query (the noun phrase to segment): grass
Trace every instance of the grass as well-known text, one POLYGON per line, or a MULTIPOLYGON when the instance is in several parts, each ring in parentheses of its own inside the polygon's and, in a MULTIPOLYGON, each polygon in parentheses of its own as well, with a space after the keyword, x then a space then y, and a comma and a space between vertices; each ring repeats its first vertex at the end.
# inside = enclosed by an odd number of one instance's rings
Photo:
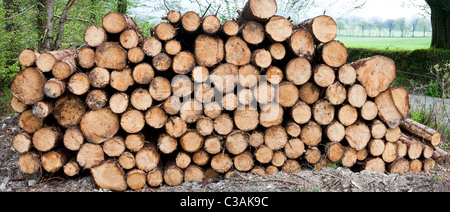
POLYGON ((396 38, 382 37, 346 37, 340 36, 335 39, 340 41, 350 48, 366 48, 370 49, 393 50, 406 50, 427 49, 430 47, 431 41, 431 37, 407 38, 402 38, 394 37, 396 38))
POLYGON ((0 120, 14 113, 10 105, 10 102, 13 96, 8 86, 5 86, 1 88, 0 93, 0 120))

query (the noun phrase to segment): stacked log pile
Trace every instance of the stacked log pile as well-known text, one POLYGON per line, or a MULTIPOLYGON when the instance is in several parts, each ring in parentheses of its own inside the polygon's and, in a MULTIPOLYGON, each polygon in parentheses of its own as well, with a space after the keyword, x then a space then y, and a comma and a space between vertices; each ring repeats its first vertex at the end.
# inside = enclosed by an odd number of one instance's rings
POLYGON ((197 181, 236 171, 271 174, 281 171, 291 173, 309 165, 319 168, 330 162, 357 170, 398 173, 410 171, 430 170, 445 153, 437 148, 441 140, 439 133, 407 118, 410 112, 407 90, 390 86, 395 77, 395 63, 391 58, 376 56, 347 64, 347 48, 336 39, 337 25, 331 17, 324 15, 293 25, 289 19, 275 15, 277 7, 275 0, 265 0, 264 7, 254 7, 259 1, 249 0, 237 20, 230 20, 223 23, 214 15, 203 17, 194 12, 181 13, 173 10, 151 30, 151 36, 146 39, 138 25, 130 18, 114 11, 103 17, 103 26, 89 26, 84 33, 85 46, 75 49, 41 52, 28 49, 20 53, 19 60, 24 68, 15 78, 11 86, 14 97, 10 104, 20 115, 19 125, 25 131, 15 136, 13 146, 21 155, 18 161, 19 168, 25 173, 30 174, 43 170, 50 173, 62 172, 68 176, 74 176, 87 169, 99 187, 112 190, 139 189, 145 186, 178 185, 185 181, 197 181))

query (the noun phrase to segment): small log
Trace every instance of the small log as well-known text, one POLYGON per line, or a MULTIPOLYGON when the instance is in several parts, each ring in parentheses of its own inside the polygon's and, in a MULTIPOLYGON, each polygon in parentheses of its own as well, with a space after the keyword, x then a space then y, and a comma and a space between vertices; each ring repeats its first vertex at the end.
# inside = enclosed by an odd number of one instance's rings
POLYGON ((385 144, 385 148, 382 154, 382 158, 386 163, 390 163, 394 161, 398 158, 397 150, 397 146, 396 143, 386 142, 385 144))
POLYGON ((212 134, 214 129, 214 121, 207 117, 200 117, 196 123, 196 131, 202 136, 207 136, 212 134))
POLYGON ((181 21, 182 28, 188 33, 193 33, 197 31, 200 28, 202 21, 201 17, 196 13, 192 11, 188 11, 182 16, 181 21))
POLYGON ((94 90, 92 90, 87 94, 86 99, 86 105, 92 110, 97 110, 105 107, 108 101, 108 97, 106 91, 98 89, 94 90))
POLYGON ((360 114, 363 119, 367 121, 369 121, 373 120, 377 117, 378 113, 378 109, 376 103, 372 102, 374 101, 367 100, 361 108, 360 110, 360 114))
POLYGON ((417 159, 422 155, 424 148, 424 144, 423 144, 418 140, 417 140, 414 138, 405 134, 401 133, 401 135, 399 141, 400 141, 408 146, 408 158, 412 160, 417 159))
POLYGON ((343 155, 341 159, 341 162, 344 167, 346 167, 350 168, 354 166, 355 163, 356 165, 357 159, 357 151, 352 148, 345 148, 343 155))
POLYGON ((88 74, 90 85, 95 88, 104 88, 108 85, 109 85, 111 78, 110 73, 107 69, 99 67, 97 67, 91 70, 88 74))
POLYGON ((234 167, 239 171, 245 172, 249 171, 254 167, 254 163, 253 156, 248 152, 244 152, 238 155, 233 158, 234 167))
MULTIPOLYGON (((80 128, 85 138, 90 142, 99 144, 113 137, 117 132, 122 124, 119 123, 119 117, 115 114, 108 108, 102 108, 104 109, 90 111, 85 114, 82 118, 80 124, 80 128)), ((124 119, 122 116, 122 120, 124 119)))
POLYGON ((142 47, 143 52, 148 56, 153 57, 160 53, 162 50, 162 43, 157 38, 153 37, 150 37, 146 39, 143 44, 142 47))
POLYGON ((204 180, 204 172, 202 168, 198 166, 194 165, 189 165, 184 171, 184 179, 186 182, 195 181, 199 182, 200 181, 204 180))
POLYGON ((367 147, 369 153, 373 156, 377 157, 382 155, 385 149, 385 142, 383 140, 379 139, 372 139, 369 143, 367 147))
POLYGON ((42 100, 44 97, 44 85, 46 84, 46 80, 42 72, 35 68, 31 67, 23 70, 15 76, 11 85, 11 94, 15 97, 21 102, 27 105, 31 105, 37 102, 42 100))
POLYGON ((385 127, 384 123, 377 119, 374 119, 370 125, 370 128, 371 134, 373 138, 380 139, 384 137, 386 135, 387 131, 386 126, 385 127))
POLYGON ((346 48, 344 44, 339 41, 335 40, 334 40, 327 43, 320 44, 317 48, 318 54, 318 58, 323 62, 333 68, 337 68, 342 66, 343 65, 347 62, 348 54, 347 48, 346 48))
POLYGON ((146 185, 147 180, 147 176, 145 172, 141 170, 137 169, 133 169, 133 170, 128 171, 126 175, 126 182, 129 188, 133 189, 134 190, 138 190, 142 188, 146 185))
POLYGON ((79 50, 77 50, 77 54, 76 58, 78 63, 81 67, 81 68, 88 69, 93 68, 95 65, 95 50, 89 47, 84 47, 79 50))
POLYGON ((163 177, 164 173, 162 168, 163 167, 159 166, 157 168, 152 170, 147 173, 147 182, 149 186, 156 187, 162 185, 163 181, 164 181, 163 177))
POLYGON ((65 148, 66 148, 73 151, 78 151, 84 143, 84 138, 82 133, 79 127, 69 127, 65 132, 63 137, 63 141, 65 148))
POLYGON ((31 149, 32 145, 32 140, 31 136, 27 133, 26 132, 22 132, 14 136, 14 137, 12 141, 12 146, 14 149, 16 151, 20 153, 25 153, 29 151, 31 149))
POLYGON ((25 153, 20 156, 17 163, 18 163, 18 166, 21 171, 26 174, 33 174, 37 172, 41 168, 41 164, 40 155, 36 152, 34 151, 30 151, 25 153))
POLYGON ((287 79, 291 82, 296 85, 302 85, 306 83, 310 78, 312 74, 312 68, 310 62, 304 58, 300 57, 298 57, 289 61, 289 62, 286 67, 285 71, 286 79, 287 79))
POLYGON ((92 168, 91 171, 92 176, 94 180, 97 185, 98 186, 103 189, 107 189, 115 191, 123 191, 127 189, 127 183, 125 178, 125 174, 116 161, 112 160, 108 160, 110 161, 106 161, 99 165, 92 168))
POLYGON ((184 169, 188 167, 191 164, 192 160, 191 156, 187 153, 183 151, 180 151, 176 156, 175 160, 176 164, 176 166, 182 169, 184 169))
POLYGON ((220 173, 224 173, 231 169, 233 162, 230 156, 226 153, 221 153, 223 154, 218 154, 213 156, 211 160, 211 166, 216 172, 220 173))
POLYGON ((52 173, 54 173, 62 168, 67 163, 69 159, 69 155, 68 154, 64 148, 59 148, 61 149, 54 150, 46 153, 42 155, 41 160, 42 167, 43 167, 45 171, 52 173))
POLYGON ((220 20, 215 16, 217 15, 209 15, 204 18, 201 27, 202 25, 202 30, 207 34, 212 35, 216 34, 221 28, 221 24, 220 20))
POLYGON ((146 143, 146 145, 136 153, 135 158, 137 168, 138 168, 146 172, 150 171, 156 168, 158 165, 160 161, 160 155, 154 143, 146 143))
POLYGON ((129 68, 127 68, 120 71, 116 70, 112 71, 110 77, 110 86, 118 91, 124 92, 127 91, 130 86, 134 85, 135 81, 133 79, 132 74, 132 70, 129 68))
POLYGON ((252 52, 251 62, 256 66, 263 69, 268 68, 272 63, 272 56, 269 51, 268 51, 264 49, 258 49, 252 52))
POLYGON ((140 111, 133 109, 131 109, 122 114, 120 118, 120 125, 123 130, 128 133, 136 133, 141 131, 144 127, 146 122, 145 120, 144 113, 140 111))
POLYGON ((170 97, 172 93, 171 83, 165 78, 161 77, 157 76, 159 77, 155 77, 152 81, 149 88, 150 93, 153 99, 157 101, 163 101, 170 97))
POLYGON ((353 107, 360 108, 364 105, 367 99, 367 96, 366 91, 364 87, 358 84, 355 84, 349 88, 348 91, 348 101, 353 107))
POLYGON ((96 47, 100 45, 108 40, 108 37, 104 28, 100 26, 95 25, 91 25, 85 30, 84 35, 84 41, 88 46, 92 47, 96 47))
POLYGON ((307 104, 303 102, 299 101, 291 108, 290 114, 294 121, 299 124, 304 124, 311 120, 312 115, 312 111, 310 106, 307 104))
POLYGON ((273 157, 271 163, 273 165, 276 167, 280 167, 286 162, 287 158, 284 152, 279 150, 279 151, 274 152, 273 157))
MULTIPOLYGON (((312 112, 315 122, 321 125, 328 125, 334 118, 335 113, 335 109, 333 105, 330 104, 328 100, 327 100, 321 99, 323 100, 320 100, 315 103, 314 104, 312 108, 312 112)), ((354 112, 357 116, 356 108, 354 112)), ((350 112, 348 111, 343 111, 346 112, 350 112)), ((342 110, 338 111, 341 112, 341 111, 342 110)), ((348 118, 351 119, 353 118, 348 118)))
POLYGON ((349 126, 356 122, 356 121, 358 117, 358 112, 356 108, 348 104, 346 104, 339 108, 339 109, 337 113, 338 119, 344 126, 349 126))
POLYGON ((102 22, 103 28, 108 32, 112 34, 116 34, 120 33, 126 29, 140 29, 132 18, 129 17, 118 12, 111 12, 109 13, 103 17, 102 22))
POLYGON ((331 41, 335 39, 337 35, 337 30, 338 28, 336 23, 332 17, 324 15, 323 15, 310 19, 306 20, 298 24, 294 27, 295 29, 299 28, 308 30, 314 37, 316 43, 326 43, 331 41))
POLYGON ((356 122, 356 123, 346 128, 346 139, 351 147, 358 151, 366 147, 369 141, 370 141, 371 135, 370 130, 368 126, 362 122, 356 122))
POLYGON ((285 126, 287 134, 291 137, 295 138, 299 136, 300 136, 301 130, 301 126, 296 123, 292 121, 288 121, 285 126))
POLYGON ((316 51, 315 49, 313 36, 307 31, 305 30, 296 30, 291 36, 288 41, 288 44, 291 50, 296 56, 305 58, 311 60, 316 51))
POLYGON ((272 66, 268 68, 266 72, 267 80, 267 81, 273 85, 276 85, 281 83, 284 77, 284 75, 283 71, 279 68, 275 66, 272 66))
POLYGON ((243 131, 250 131, 256 129, 259 123, 259 113, 256 107, 245 105, 237 108, 234 113, 234 122, 237 128, 243 131))
POLYGON ((48 100, 46 101, 41 101, 34 104, 32 108, 33 115, 40 119, 43 119, 50 115, 53 112, 54 108, 54 102, 52 101, 48 101, 48 100))
POLYGON ((177 30, 172 24, 164 22, 160 22, 162 23, 157 24, 154 31, 153 31, 155 36, 160 40, 163 41, 168 41, 173 39, 177 34, 177 30))
POLYGON ((212 119, 216 119, 222 112, 222 109, 220 104, 216 102, 211 102, 204 105, 204 114, 208 117, 212 119))
POLYGON ((43 126, 43 120, 38 118, 37 117, 33 115, 32 110, 27 110, 20 114, 19 119, 19 127, 29 134, 34 133, 38 130, 43 126))
POLYGON ((225 141, 225 147, 229 153, 233 154, 234 155, 238 155, 242 153, 247 149, 248 145, 249 135, 243 132, 237 131, 228 134, 225 141))
POLYGON ((209 77, 209 72, 208 68, 207 68, 203 66, 196 66, 192 71, 192 73, 191 73, 193 81, 200 84, 201 83, 203 83, 207 81, 209 77))
POLYGON ((178 11, 172 11, 168 12, 166 19, 170 22, 168 23, 170 23, 175 25, 180 22, 181 18, 181 13, 178 11))
POLYGON ((196 152, 202 148, 204 143, 204 138, 195 131, 187 131, 180 139, 180 145, 184 151, 192 153, 196 152))
POLYGON ((100 164, 101 162, 105 160, 103 149, 99 144, 88 143, 84 143, 77 153, 76 159, 79 165, 84 168, 89 169, 100 164))
POLYGON ((172 67, 173 71, 177 74, 187 74, 191 72, 194 68, 196 65, 195 57, 191 52, 187 51, 182 51, 176 55, 173 59, 172 67))
POLYGON ((423 171, 428 172, 435 168, 436 164, 436 161, 434 159, 428 158, 430 159, 424 159, 423 162, 423 171))
POLYGON ((213 137, 209 137, 205 139, 204 148, 206 152, 212 155, 214 155, 220 153, 222 150, 222 142, 220 138, 215 136, 213 137))
POLYGON ((316 147, 308 147, 306 150, 305 154, 305 158, 307 162, 311 164, 315 164, 319 162, 321 157, 321 151, 316 147))
POLYGON ((333 120, 330 124, 326 126, 325 131, 325 133, 329 141, 330 140, 332 142, 340 142, 344 139, 345 135, 345 126, 338 121, 337 120, 333 120))
POLYGON ((179 117, 175 117, 177 116, 169 118, 165 125, 165 129, 167 133, 173 137, 178 138, 182 136, 187 130, 187 125, 185 121, 179 117))
POLYGON ((63 167, 64 174, 65 174, 70 177, 72 177, 78 175, 80 172, 80 168, 76 160, 72 159, 70 161, 66 163, 63 167))
POLYGON ((119 136, 114 136, 113 138, 109 139, 102 144, 102 147, 105 154, 110 157, 118 157, 126 150, 126 146, 123 138, 119 136))
POLYGON ((238 34, 239 30, 239 26, 236 21, 232 20, 227 20, 222 26, 222 30, 223 34, 224 34, 229 37, 236 36, 238 34))
POLYGON ((125 139, 125 143, 126 147, 129 151, 136 152, 143 148, 145 144, 145 136, 141 133, 137 133, 135 134, 128 134, 125 139))
POLYGON ((54 77, 60 80, 63 80, 69 78, 77 69, 77 64, 76 59, 77 55, 75 54, 73 55, 71 55, 65 58, 60 61, 56 62, 52 68, 52 73, 54 77))
POLYGON ((349 64, 344 64, 346 65, 341 66, 338 71, 338 77, 337 77, 340 82, 345 85, 353 85, 356 81, 357 76, 355 68, 349 64))
POLYGON ((299 94, 300 100, 307 104, 313 104, 319 99, 320 93, 320 89, 316 84, 311 82, 308 82, 299 87, 299 94))
POLYGON ((36 131, 33 135, 32 139, 33 143, 33 147, 42 152, 46 152, 51 150, 58 146, 62 138, 62 134, 60 129, 56 127, 45 127, 36 131))
POLYGON ((281 16, 274 16, 269 19, 269 21, 265 27, 265 31, 268 36, 272 41, 277 42, 283 42, 289 38, 292 35, 293 31, 293 26, 291 22, 287 19, 281 16))
POLYGON ((152 105, 153 100, 150 93, 147 89, 138 88, 131 93, 130 101, 131 105, 136 109, 141 111, 145 111, 151 107, 152 105))
POLYGON ((239 70, 238 66, 234 65, 230 63, 225 63, 218 65, 210 74, 210 80, 214 86, 216 90, 220 92, 221 93, 227 93, 234 90, 237 85, 237 81, 239 70))
POLYGON ((90 83, 88 75, 84 73, 77 73, 73 75, 72 75, 69 80, 67 84, 67 90, 72 93, 76 95, 81 95, 85 94, 89 91, 90 87, 90 83))
POLYGON ((105 42, 96 48, 95 57, 95 62, 98 67, 101 67, 111 69, 121 70, 125 68, 127 63, 127 51, 122 48, 119 44, 110 42, 105 42))
POLYGON ((184 178, 184 171, 178 167, 176 165, 174 161, 170 161, 165 165, 164 176, 163 174, 164 181, 167 185, 171 186, 175 186, 179 185, 183 182, 184 178))
POLYGON ((339 143, 330 143, 326 145, 326 150, 327 158, 332 162, 336 162, 340 161, 343 156, 344 152, 344 147, 339 143))
POLYGON ((233 125, 233 120, 229 115, 224 113, 224 114, 219 115, 214 121, 214 129, 218 134, 223 135, 228 135, 232 131, 234 124, 233 125))
POLYGON ((268 128, 274 126, 280 125, 283 121, 284 110, 283 109, 279 104, 274 103, 270 103, 265 105, 261 108, 259 119, 259 123, 264 127, 268 128))
POLYGON ((174 56, 176 55, 181 51, 182 47, 180 42, 176 40, 171 40, 166 42, 164 48, 167 54, 172 55, 170 56, 174 56))
POLYGON ((257 67, 253 66, 255 65, 248 64, 239 68, 238 79, 240 85, 246 88, 251 88, 257 85, 259 81, 260 76, 260 72, 257 67))
POLYGON ((389 173, 393 174, 397 174, 409 172, 410 170, 410 161, 404 158, 398 158, 390 164, 388 165, 388 169, 389 173))
POLYGON ((30 67, 36 64, 36 61, 37 59, 40 55, 40 53, 31 49, 25 49, 20 53, 18 57, 19 61, 20 64, 25 67, 30 67))
MULTIPOLYGON (((331 104, 336 106, 337 105, 342 105, 347 98, 347 92, 344 86, 339 82, 334 82, 334 83, 328 86, 325 93, 325 99, 327 99, 330 103, 331 104)), ((374 114, 377 115, 377 113, 374 114)))
POLYGON ((391 94, 390 89, 379 94, 375 99, 375 103, 377 104, 378 110, 378 115, 382 121, 386 123, 389 128, 395 128, 399 126, 401 124, 403 117, 400 113, 396 107, 391 94))
POLYGON ((395 127, 397 128, 388 128, 386 131, 385 140, 388 142, 394 142, 394 143, 398 141, 401 135, 401 131, 400 127, 395 127))
POLYGON ((50 51, 51 52, 46 51, 40 54, 36 62, 36 67, 42 72, 49 72, 53 69, 54 64, 69 56, 75 55, 76 53, 75 49, 66 49, 68 50, 64 50, 50 51))
POLYGON ((313 78, 315 83, 319 86, 325 88, 327 88, 333 84, 335 80, 335 75, 334 70, 330 67, 324 64, 318 64, 320 65, 316 65, 313 70, 313 78))
POLYGON ((244 7, 237 21, 240 26, 247 22, 248 21, 253 20, 262 22, 268 19, 274 15, 276 13, 277 9, 277 4, 275 0, 249 0, 244 7))
POLYGON ((282 107, 286 107, 285 108, 294 106, 297 102, 299 98, 299 91, 297 87, 293 84, 290 82, 284 82, 280 84, 279 83, 278 91, 279 95, 278 98, 278 102, 282 107))
POLYGON ((118 92, 114 94, 113 94, 109 100, 109 107, 113 113, 120 114, 124 112, 125 112, 129 105, 129 97, 126 93, 118 92))
POLYGON ((262 164, 266 164, 272 161, 274 153, 272 149, 266 145, 265 144, 260 146, 259 146, 254 153, 254 156, 257 161, 262 164))
POLYGON ((299 162, 297 160, 287 159, 285 163, 281 168, 282 172, 287 173, 295 173, 301 171, 301 167, 299 162))
POLYGON ((400 87, 393 87, 395 88, 390 88, 391 94, 395 105, 400 113, 403 117, 403 118, 407 118, 411 114, 411 110, 409 100, 409 95, 408 91, 404 88, 400 87))
POLYGON ((423 139, 423 140, 429 144, 430 144, 435 147, 439 146, 442 137, 440 133, 433 129, 424 125, 414 121, 411 119, 404 119, 400 124, 401 129, 406 131, 410 133, 411 134, 423 139))
POLYGON ((284 153, 287 158, 292 159, 296 159, 303 155, 305 152, 305 146, 303 142, 299 139, 297 138, 293 138, 288 140, 284 148, 284 153))
POLYGON ((264 143, 264 133, 259 131, 252 131, 250 135, 249 141, 249 145, 256 148, 260 146, 264 143))
POLYGON ((365 171, 372 172, 384 173, 386 170, 385 163, 382 158, 376 157, 374 158, 369 158, 364 161, 363 162, 363 168, 365 171))
POLYGON ((205 151, 203 150, 199 150, 194 153, 192 157, 192 161, 195 162, 193 163, 199 166, 204 166, 208 164, 210 159, 210 155, 205 151))
POLYGON ((143 62, 145 63, 141 63, 134 67, 132 74, 133 78, 136 83, 144 85, 149 84, 150 84, 153 79, 155 75, 154 71, 151 65, 147 63, 143 62))
POLYGON ((318 124, 313 121, 309 121, 307 124, 302 127, 302 131, 300 137, 304 144, 310 146, 316 146, 321 142, 322 138, 322 128, 318 124))
POLYGON ((227 63, 230 63, 236 65, 241 66, 245 65, 249 63, 251 59, 251 52, 246 42, 239 37, 237 36, 233 36, 229 38, 228 39, 225 44, 225 59, 227 63))
POLYGON ((191 99, 189 100, 184 102, 181 107, 180 112, 180 116, 185 122, 189 124, 194 123, 202 116, 203 112, 201 103, 193 99, 191 99))
POLYGON ((10 105, 13 110, 18 113, 22 113, 23 112, 27 109, 27 105, 21 102, 17 98, 13 96, 11 99, 10 105))

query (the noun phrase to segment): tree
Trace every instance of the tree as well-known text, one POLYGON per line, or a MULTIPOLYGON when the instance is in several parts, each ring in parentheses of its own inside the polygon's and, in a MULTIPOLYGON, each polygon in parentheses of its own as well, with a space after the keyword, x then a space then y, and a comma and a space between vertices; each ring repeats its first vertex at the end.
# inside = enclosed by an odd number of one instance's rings
POLYGON ((374 17, 370 19, 372 20, 371 21, 373 24, 378 30, 378 37, 381 37, 381 33, 382 29, 386 26, 385 25, 381 18, 379 17, 374 17))
POLYGON ((431 23, 429 19, 425 18, 420 18, 418 22, 418 24, 417 29, 422 31, 423 33, 423 37, 426 37, 426 32, 431 30, 431 23))
POLYGON ((360 35, 363 36, 364 36, 365 29, 367 28, 368 24, 368 22, 364 20, 360 20, 358 23, 358 25, 361 29, 362 34, 360 35))
POLYGON ((341 31, 346 29, 347 27, 347 26, 343 20, 337 20, 336 22, 338 29, 338 35, 342 36, 342 35, 341 31))
POLYGON ((450 0, 424 0, 430 6, 431 12, 432 36, 431 47, 435 48, 444 49, 450 49, 450 0))
POLYGON ((392 31, 394 30, 396 25, 395 26, 395 21, 393 19, 389 19, 384 22, 389 32, 389 37, 393 36, 392 35, 392 31))
POLYGON ((404 37, 404 33, 407 29, 406 19, 404 18, 399 18, 395 20, 395 27, 397 27, 401 32, 401 37, 404 37))
POLYGON ((127 12, 128 8, 128 4, 127 0, 118 0, 117 3, 117 11, 124 14, 127 14, 128 10, 127 12))
POLYGON ((411 30, 412 32, 412 37, 415 37, 415 32, 417 29, 419 22, 420 18, 418 16, 414 16, 410 18, 408 22, 411 30))

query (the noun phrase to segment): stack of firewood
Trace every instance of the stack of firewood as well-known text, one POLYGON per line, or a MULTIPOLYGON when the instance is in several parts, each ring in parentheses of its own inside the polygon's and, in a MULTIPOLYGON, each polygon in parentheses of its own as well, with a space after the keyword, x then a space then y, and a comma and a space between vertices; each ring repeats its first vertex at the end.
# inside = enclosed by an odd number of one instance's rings
POLYGON ((433 169, 436 160, 446 153, 436 148, 441 141, 439 133, 407 118, 410 112, 407 89, 390 87, 396 75, 394 60, 386 57, 376 56, 347 64, 347 48, 335 39, 337 32, 336 22, 326 14, 294 25, 288 18, 274 15, 277 9, 276 0, 264 0, 264 7, 258 5, 261 1, 249 0, 237 20, 230 20, 223 23, 214 15, 203 17, 194 12, 181 13, 173 11, 151 30, 151 36, 145 39, 140 28, 131 18, 116 12, 109 13, 103 19, 103 26, 89 26, 84 33, 85 46, 75 49, 41 52, 27 49, 20 54, 19 61, 25 67, 15 78, 11 86, 14 97, 10 105, 20 114, 19 126, 25 131, 14 136, 13 146, 21 155, 17 164, 24 173, 30 174, 43 170, 52 173, 60 170, 70 177, 88 169, 99 187, 112 190, 139 189, 145 186, 178 185, 185 181, 197 181, 234 171, 251 172, 258 174, 272 174, 279 171, 294 172, 309 164, 318 168, 330 162, 360 170, 397 173, 433 169))

